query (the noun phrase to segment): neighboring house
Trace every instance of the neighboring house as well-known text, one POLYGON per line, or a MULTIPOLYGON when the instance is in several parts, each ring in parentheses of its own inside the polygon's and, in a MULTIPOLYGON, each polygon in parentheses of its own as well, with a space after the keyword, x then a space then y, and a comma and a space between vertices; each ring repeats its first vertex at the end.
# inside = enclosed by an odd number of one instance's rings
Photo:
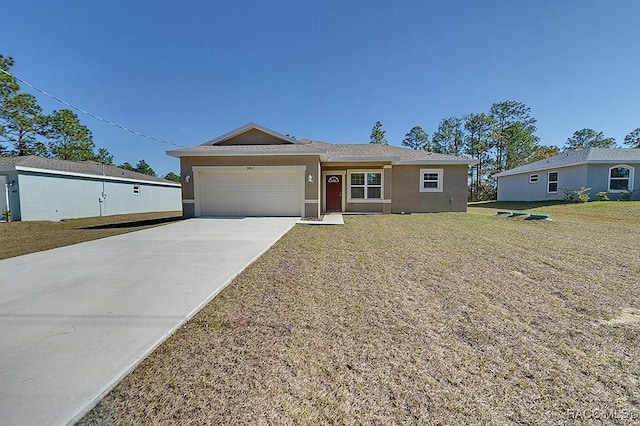
POLYGON ((32 156, 0 158, 0 214, 7 209, 11 211, 12 219, 17 221, 46 220, 57 221, 63 219, 133 213, 180 210, 180 184, 162 179, 98 163, 65 161, 32 156))
POLYGON ((253 123, 250 123, 201 145, 168 151, 169 155, 180 158, 183 187, 182 192, 183 214, 187 217, 210 215, 235 216, 294 216, 317 217, 326 211, 395 213, 466 211, 468 167, 476 162, 465 158, 376 144, 336 144, 307 140, 297 140, 253 123))
MULTIPOLYGON (((640 149, 623 149, 588 148, 580 150, 568 151, 558 155, 496 174, 497 182, 497 201, 538 201, 563 199, 565 195, 564 190, 578 190, 584 187, 591 187, 590 193, 593 199, 598 192, 608 192, 610 199, 619 199, 623 195, 640 188, 640 153, 640 149)), ((640 190, 633 193, 633 200, 640 200, 640 190)))

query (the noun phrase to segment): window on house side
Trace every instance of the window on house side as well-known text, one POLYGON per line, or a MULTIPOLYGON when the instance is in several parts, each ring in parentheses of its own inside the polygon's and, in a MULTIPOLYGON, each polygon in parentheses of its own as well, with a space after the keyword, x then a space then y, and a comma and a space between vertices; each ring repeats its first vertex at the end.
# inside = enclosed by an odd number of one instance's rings
POLYGON ((531 174, 529 178, 529 183, 537 183, 538 181, 538 174, 531 174))
POLYGON ((382 172, 355 172, 350 174, 350 199, 374 199, 378 200, 382 198, 382 172))
POLYGON ((548 193, 557 193, 558 189, 558 172, 549 172, 548 175, 548 193))
POLYGON ((442 192, 442 183, 443 169, 420 169, 420 192, 442 192))
POLYGON ((609 168, 609 183, 608 187, 609 191, 616 192, 620 192, 625 191, 632 190, 632 184, 633 168, 629 166, 624 166, 620 165, 609 168))

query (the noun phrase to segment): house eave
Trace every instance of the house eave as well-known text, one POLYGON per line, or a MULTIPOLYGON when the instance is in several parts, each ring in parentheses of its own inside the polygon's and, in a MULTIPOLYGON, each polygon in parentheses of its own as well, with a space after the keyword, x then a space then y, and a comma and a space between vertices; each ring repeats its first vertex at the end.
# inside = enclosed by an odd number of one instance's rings
POLYGON ((165 152, 170 156, 178 158, 185 157, 217 157, 240 156, 272 156, 276 155, 293 156, 320 156, 326 162, 327 152, 322 150, 312 150, 301 152, 292 152, 284 150, 270 151, 255 151, 233 150, 218 151, 214 152, 208 151, 197 151, 175 150, 165 152))
POLYGON ((394 165, 463 165, 472 166, 478 164, 478 160, 439 160, 433 159, 435 160, 404 160, 394 163, 394 165))
POLYGON ((401 157, 393 156, 381 156, 377 157, 375 156, 368 157, 360 156, 341 156, 339 157, 330 157, 327 161, 331 162, 340 163, 355 163, 360 162, 365 163, 378 162, 382 162, 393 163, 399 161, 401 157))
MULTIPOLYGON (((578 162, 570 164, 560 165, 551 165, 528 170, 520 171, 516 171, 514 172, 510 170, 498 173, 493 176, 497 178, 508 176, 524 174, 528 174, 540 172, 565 168, 570 167, 579 166, 594 163, 593 161, 581 161, 583 162, 578 162)), ((610 163, 613 161, 604 161, 604 163, 610 163)))
POLYGON ((498 178, 503 177, 524 174, 528 174, 571 167, 593 164, 636 164, 640 163, 640 160, 634 159, 623 159, 620 158, 616 159, 608 159, 588 160, 559 165, 547 165, 531 169, 519 171, 515 169, 509 170, 495 174, 494 177, 498 178))
MULTIPOLYGON (((115 181, 138 183, 143 183, 147 184, 174 187, 181 187, 181 183, 154 181, 134 178, 132 177, 120 177, 108 175, 102 175, 55 170, 49 169, 36 168, 19 165, 8 169, 5 171, 11 171, 36 173, 53 175, 57 175, 75 177, 79 177, 89 179, 95 179, 115 181)), ((4 169, 0 169, 1 172, 6 170, 4 169)))

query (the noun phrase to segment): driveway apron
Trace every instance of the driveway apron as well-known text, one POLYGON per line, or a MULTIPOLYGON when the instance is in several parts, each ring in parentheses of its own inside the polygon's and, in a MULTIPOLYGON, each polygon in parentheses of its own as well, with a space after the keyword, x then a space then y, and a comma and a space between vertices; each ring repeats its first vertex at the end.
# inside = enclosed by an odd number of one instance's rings
POLYGON ((238 274, 289 230, 299 218, 198 218, 122 235, 0 261, 0 425, 68 424, 77 420, 157 346, 209 301, 238 274))

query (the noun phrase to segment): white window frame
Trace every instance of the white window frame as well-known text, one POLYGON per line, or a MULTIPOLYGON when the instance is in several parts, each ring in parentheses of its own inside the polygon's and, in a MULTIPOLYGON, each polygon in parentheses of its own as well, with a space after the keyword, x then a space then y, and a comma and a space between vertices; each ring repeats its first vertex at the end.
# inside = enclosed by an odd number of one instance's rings
POLYGON ((420 169, 420 173, 419 188, 420 192, 443 192, 443 173, 444 169, 440 168, 436 169, 420 169), (424 174, 435 174, 437 173, 438 177, 437 182, 437 188, 424 188, 424 174))
POLYGON ((133 185, 133 195, 137 196, 141 195, 141 185, 133 185))
POLYGON ((539 175, 537 174, 530 174, 529 177, 529 183, 532 184, 538 183, 539 179, 539 175))
POLYGON ((347 202, 354 203, 370 203, 374 202, 379 203, 383 202, 384 194, 384 173, 383 169, 374 169, 360 170, 355 169, 347 171, 347 202), (364 187, 364 198, 351 198, 351 174, 360 174, 364 173, 364 185, 358 185, 355 187, 364 187), (380 185, 369 185, 368 183, 367 174, 374 173, 380 174, 381 180, 380 185), (368 198, 368 187, 380 187, 380 198, 368 198))
MULTIPOLYGON (((608 187, 608 192, 615 193, 623 193, 629 191, 633 191, 634 175, 634 167, 624 164, 620 164, 610 167, 608 170, 608 178, 607 180, 608 184, 607 189, 608 187), (625 168, 629 170, 628 185, 628 189, 624 190, 625 189, 619 189, 617 190, 611 189, 611 171, 617 168, 625 168)), ((620 180, 624 178, 612 178, 615 180, 620 180)))
POLYGON ((549 171, 547 174, 547 193, 551 194, 555 194, 558 193, 558 187, 559 177, 559 173, 556 171, 549 171), (555 183, 556 185, 556 189, 555 191, 551 191, 550 192, 549 187, 551 183, 555 183), (557 174, 556 175, 556 179, 555 181, 551 181, 550 179, 550 175, 553 173, 557 174))

